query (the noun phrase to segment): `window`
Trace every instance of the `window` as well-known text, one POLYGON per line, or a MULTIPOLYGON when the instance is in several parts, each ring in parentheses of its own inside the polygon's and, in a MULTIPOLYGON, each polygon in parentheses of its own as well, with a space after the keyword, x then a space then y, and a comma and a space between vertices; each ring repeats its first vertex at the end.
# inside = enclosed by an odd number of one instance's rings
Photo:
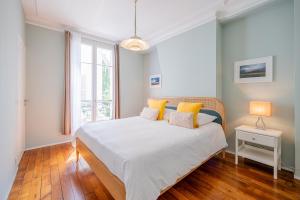
POLYGON ((102 46, 98 43, 93 41, 84 41, 81 46, 81 118, 82 122, 98 121, 103 120, 107 120, 112 119, 113 114, 113 52, 112 48, 106 48, 102 46))

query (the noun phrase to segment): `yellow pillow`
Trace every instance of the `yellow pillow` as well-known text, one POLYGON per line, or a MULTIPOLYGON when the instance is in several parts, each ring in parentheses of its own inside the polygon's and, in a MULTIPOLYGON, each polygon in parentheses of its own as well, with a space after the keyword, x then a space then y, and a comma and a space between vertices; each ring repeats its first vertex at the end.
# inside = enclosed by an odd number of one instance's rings
POLYGON ((167 100, 160 100, 148 99, 148 106, 153 109, 158 109, 159 111, 158 120, 163 120, 164 113, 166 104, 167 104, 167 100))
POLYGON ((203 105, 202 103, 194 103, 184 102, 180 102, 177 107, 177 112, 192 112, 193 114, 193 120, 194 128, 197 128, 199 126, 198 123, 198 114, 200 110, 203 105))

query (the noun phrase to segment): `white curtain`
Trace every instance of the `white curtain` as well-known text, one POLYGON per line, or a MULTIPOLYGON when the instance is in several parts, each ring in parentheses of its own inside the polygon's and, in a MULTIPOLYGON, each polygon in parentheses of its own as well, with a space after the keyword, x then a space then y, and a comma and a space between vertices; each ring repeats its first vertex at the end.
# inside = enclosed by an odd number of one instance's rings
POLYGON ((81 118, 80 120, 81 112, 81 61, 81 34, 75 32, 71 32, 70 51, 70 88, 71 118, 71 134, 74 135, 74 134, 80 126, 81 124, 81 118))

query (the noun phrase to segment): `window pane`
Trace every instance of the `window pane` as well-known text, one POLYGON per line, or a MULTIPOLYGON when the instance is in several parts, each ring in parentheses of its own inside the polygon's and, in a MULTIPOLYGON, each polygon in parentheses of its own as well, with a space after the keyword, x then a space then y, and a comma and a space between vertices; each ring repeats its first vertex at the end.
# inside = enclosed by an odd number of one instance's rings
POLYGON ((112 66, 112 50, 97 48, 97 63, 98 65, 107 66, 112 66))
POLYGON ((92 63, 92 46, 84 44, 82 44, 81 47, 81 62, 88 63, 92 63))
POLYGON ((83 122, 87 122, 92 121, 92 110, 93 103, 92 98, 92 65, 90 64, 81 63, 81 121, 83 122))
POLYGON ((99 65, 97 67, 97 100, 111 100, 113 99, 112 76, 112 67, 103 67, 99 65))
POLYGON ((90 64, 81 63, 81 100, 92 100, 92 65, 90 64))
POLYGON ((88 122, 92 121, 92 101, 85 100, 81 100, 81 121, 84 122, 88 122))
POLYGON ((97 101, 97 117, 96 119, 97 121, 102 120, 107 120, 112 119, 112 101, 97 101))
POLYGON ((97 66, 97 100, 103 100, 103 91, 102 93, 103 87, 102 89, 103 82, 102 73, 103 75, 102 68, 102 67, 98 65, 97 66))

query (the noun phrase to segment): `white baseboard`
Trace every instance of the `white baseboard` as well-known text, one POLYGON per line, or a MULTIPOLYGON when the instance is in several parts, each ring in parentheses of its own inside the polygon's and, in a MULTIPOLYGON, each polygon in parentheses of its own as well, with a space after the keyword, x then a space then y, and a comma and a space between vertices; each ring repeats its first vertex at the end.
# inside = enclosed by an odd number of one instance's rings
POLYGON ((234 152, 230 150, 225 150, 226 153, 227 151, 227 153, 235 155, 235 152, 234 152))
MULTIPOLYGON (((68 143, 73 141, 73 138, 70 138, 65 141, 54 143, 49 143, 51 144, 42 145, 28 148, 24 148, 26 149, 19 154, 21 155, 17 155, 16 160, 17 158, 16 163, 17 161, 16 166, 16 170, 14 174, 13 181, 10 187, 11 189, 12 187, 18 171, 19 165, 20 162, 23 155, 25 151, 30 150, 37 149, 39 148, 51 146, 61 144, 68 143)), ((5 199, 8 199, 9 193, 6 196, 8 197, 5 199)))
MULTIPOLYGON (((282 166, 281 168, 287 171, 294 173, 294 169, 290 167, 282 166)), ((235 155, 235 152, 234 152, 230 150, 226 150, 226 152, 230 154, 235 155)))
POLYGON ((16 167, 16 171, 15 171, 12 181, 13 179, 13 181, 10 186, 10 189, 6 195, 6 199, 8 199, 10 194, 10 192, 14 184, 14 180, 15 181, 18 170, 18 167, 16 167))
POLYGON ((26 147, 25 151, 30 150, 41 148, 50 146, 62 144, 69 143, 73 141, 73 138, 72 138, 65 140, 65 141, 53 143, 43 145, 27 148, 26 147))
POLYGON ((16 178, 17 173, 19 168, 19 166, 21 159, 22 158, 25 151, 26 150, 22 150, 19 155, 18 154, 16 158, 18 159, 14 162, 18 162, 14 164, 16 165, 16 167, 15 165, 16 169, 14 173, 13 180, 12 178, 13 182, 11 184, 10 189, 8 193, 7 195, 6 193, 6 199, 8 199, 10 192, 13 186, 14 182, 16 178))
POLYGON ((288 171, 294 173, 294 169, 290 167, 286 167, 282 166, 281 168, 286 171, 288 171))

